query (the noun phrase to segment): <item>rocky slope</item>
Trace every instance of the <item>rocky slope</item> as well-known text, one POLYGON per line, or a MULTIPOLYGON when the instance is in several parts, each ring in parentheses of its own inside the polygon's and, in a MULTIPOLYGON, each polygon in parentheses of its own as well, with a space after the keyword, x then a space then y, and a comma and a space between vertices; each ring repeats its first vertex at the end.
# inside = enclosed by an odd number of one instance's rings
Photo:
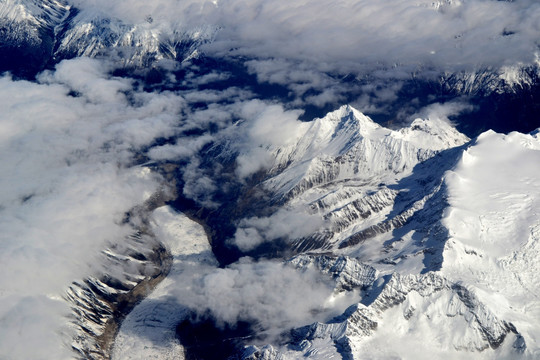
POLYGON ((141 71, 154 66, 161 60, 180 61, 198 56, 197 49, 200 45, 211 40, 215 32, 214 26, 186 29, 181 25, 174 27, 167 23, 154 22, 150 14, 143 23, 128 23, 96 9, 89 8, 80 10, 70 2, 61 0, 31 1, 9 0, 0 2, 0 47, 3 51, 0 60, 0 71, 10 71, 18 76, 32 77, 38 72, 63 60, 82 56, 91 57, 106 57, 118 63, 119 66, 141 71))
MULTIPOLYGON (((393 209, 386 212, 386 227, 380 225, 361 238, 349 236, 343 246, 327 247, 326 253, 303 255, 293 258, 290 262, 298 269, 315 268, 334 279, 337 293, 361 288, 361 301, 336 318, 291 330, 289 343, 246 347, 244 359, 342 358, 347 359, 378 358, 432 358, 440 359, 470 356, 477 358, 533 358, 539 354, 536 325, 527 320, 535 317, 538 307, 534 283, 537 271, 532 259, 536 257, 538 244, 538 218, 536 214, 540 199, 538 169, 534 166, 540 158, 538 133, 504 135, 488 132, 464 146, 449 149, 405 172, 406 176, 395 182, 397 194, 388 202, 393 209), (422 348, 425 354, 419 355, 414 348, 422 348)), ((369 220, 367 216, 354 219, 355 227, 369 220)), ((372 186, 367 180, 357 187, 372 186)))
MULTIPOLYGON (((324 117, 313 121, 295 144, 274 150, 275 162, 269 176, 261 186, 273 196, 276 202, 285 201, 285 206, 291 213, 307 213, 323 222, 323 226, 304 237, 288 239, 293 247, 299 251, 314 250, 326 251, 352 247, 381 234, 387 234, 387 240, 392 240, 392 232, 410 222, 413 217, 430 221, 427 212, 437 212, 436 208, 426 208, 425 204, 445 201, 440 193, 442 186, 441 178, 448 165, 457 160, 458 152, 452 149, 464 144, 468 139, 442 120, 415 120, 409 127, 394 131, 379 126, 370 119, 349 106, 344 106, 324 117)), ((238 221, 246 225, 245 232, 253 222, 247 219, 238 221)), ((256 223, 254 227, 264 237, 263 229, 257 229, 256 223)))

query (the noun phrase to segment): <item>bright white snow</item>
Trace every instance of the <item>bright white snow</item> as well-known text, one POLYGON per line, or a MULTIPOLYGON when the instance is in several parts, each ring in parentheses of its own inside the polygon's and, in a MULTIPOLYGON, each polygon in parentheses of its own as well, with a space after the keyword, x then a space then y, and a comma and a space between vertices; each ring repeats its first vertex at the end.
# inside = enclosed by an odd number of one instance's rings
POLYGON ((476 143, 463 153, 463 158, 455 170, 447 174, 446 180, 449 186, 449 196, 450 206, 443 224, 450 230, 450 237, 445 250, 442 272, 455 280, 461 280, 476 290, 477 294, 482 301, 496 309, 515 325, 525 338, 529 353, 533 358, 540 356, 540 326, 536 320, 540 318, 540 289, 538 285, 540 278, 540 142, 539 138, 529 134, 512 133, 504 135, 489 131, 479 136, 476 143))
MULTIPOLYGON (((418 201, 418 210, 434 206, 439 207, 440 218, 419 219, 413 214, 412 222, 403 228, 408 233, 390 232, 370 238, 361 247, 339 250, 344 254, 353 254, 367 261, 384 275, 393 273, 391 282, 387 283, 381 277, 374 283, 382 285, 382 292, 367 306, 360 303, 358 313, 377 323, 376 329, 367 328, 353 313, 344 322, 316 325, 315 333, 296 350, 281 348, 256 348, 252 350, 273 358, 293 359, 302 356, 317 359, 331 355, 337 341, 350 341, 353 358, 394 359, 459 359, 469 355, 479 359, 534 359, 540 356, 540 327, 536 320, 540 318, 540 292, 538 285, 540 271, 540 138, 537 132, 530 134, 512 133, 505 135, 487 131, 464 148, 457 148, 437 158, 434 166, 414 170, 434 175, 448 168, 444 176, 436 175, 442 182, 435 190, 439 199, 434 202, 418 201), (424 269, 421 258, 431 256, 426 247, 430 241, 431 251, 441 251, 443 267, 437 271, 419 274, 424 269), (377 260, 396 250, 402 258, 392 266, 377 260), (383 243, 396 237, 390 247, 383 249, 383 243), (427 235, 426 226, 431 227, 434 235, 427 235)), ((464 140, 434 121, 417 119, 410 127, 379 138, 382 143, 389 137, 404 138, 428 148, 438 146, 442 149, 462 144, 464 140), (418 130, 442 141, 439 146, 418 130), (457 139, 449 143, 444 139, 457 139)), ((317 206, 338 206, 339 197, 334 194, 337 184, 329 194, 320 199, 317 206)), ((403 189, 411 193, 425 191, 420 183, 410 182, 418 188, 403 189)), ((368 132, 357 131, 372 139, 372 132, 382 132, 382 128, 375 126, 368 132)), ((325 151, 294 152, 298 147, 287 154, 321 154, 325 151)), ((291 204, 305 197, 305 193, 293 198, 291 204)), ((329 135, 328 139, 338 143, 340 138, 329 135)), ((345 149, 348 142, 342 142, 336 149, 345 149)), ((306 142, 306 148, 319 142, 306 142)))
POLYGON ((173 258, 170 272, 166 278, 156 286, 152 293, 133 309, 123 322, 113 348, 112 359, 142 359, 178 360, 184 358, 184 351, 175 334, 176 326, 189 315, 188 310, 177 302, 176 298, 170 296, 171 287, 182 286, 191 282, 194 277, 201 276, 206 271, 201 271, 202 268, 214 267, 218 265, 212 253, 208 239, 204 231, 203 227, 183 214, 175 212, 172 208, 165 206, 155 210, 152 215, 152 230, 164 244, 173 258))

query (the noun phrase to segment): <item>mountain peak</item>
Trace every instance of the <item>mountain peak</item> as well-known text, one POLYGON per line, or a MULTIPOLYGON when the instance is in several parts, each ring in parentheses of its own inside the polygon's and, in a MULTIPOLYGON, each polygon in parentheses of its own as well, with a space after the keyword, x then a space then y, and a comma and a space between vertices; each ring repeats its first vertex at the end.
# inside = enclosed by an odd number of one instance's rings
POLYGON ((356 109, 347 104, 321 118, 315 119, 305 133, 296 144, 277 152, 280 156, 276 163, 283 164, 275 168, 281 171, 266 182, 268 187, 281 194, 297 194, 315 186, 322 186, 335 181, 352 180, 377 183, 385 179, 390 180, 407 175, 416 164, 431 157, 441 150, 461 145, 469 140, 466 136, 460 133, 448 123, 441 120, 417 120, 409 127, 396 131, 380 126, 356 109))
POLYGON ((316 119, 323 122, 328 122, 332 124, 337 124, 336 131, 343 128, 348 128, 352 127, 357 128, 364 136, 364 132, 368 132, 382 127, 377 124, 371 119, 355 108, 350 105, 344 105, 334 111, 329 113, 321 119, 316 119))

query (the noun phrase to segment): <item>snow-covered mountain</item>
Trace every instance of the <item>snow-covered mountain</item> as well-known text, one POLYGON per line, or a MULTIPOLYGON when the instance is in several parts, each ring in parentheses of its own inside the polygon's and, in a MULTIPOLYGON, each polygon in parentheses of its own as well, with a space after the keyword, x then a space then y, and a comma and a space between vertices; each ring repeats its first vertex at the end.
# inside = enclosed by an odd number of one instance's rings
MULTIPOLYGON (((391 234, 425 209, 427 203, 442 202, 442 175, 459 155, 455 148, 467 142, 468 138, 458 132, 444 120, 436 119, 415 119, 409 127, 396 131, 382 127, 350 106, 344 106, 324 117, 311 122, 305 131, 294 144, 276 149, 270 149, 276 160, 267 177, 260 186, 274 196, 276 202, 285 201, 284 207, 291 213, 308 213, 314 218, 320 218, 323 225, 302 237, 290 239, 292 247, 301 250, 335 250, 354 246, 382 233, 391 234)), ((257 225, 260 221, 240 220, 239 232, 259 232, 263 238, 268 237, 257 225)))
POLYGON ((8 0, 0 2, 0 31, 2 35, 0 42, 1 53, 0 58, 0 71, 12 71, 25 76, 31 76, 43 68, 51 57, 62 22, 68 17, 69 7, 63 1, 30 1, 8 0))
POLYGON ((195 28, 187 28, 181 24, 173 26, 167 22, 154 21, 150 14, 141 23, 129 23, 96 9, 80 9, 66 1, 49 0, 41 1, 8 0, 0 2, 0 30, 2 34, 0 45, 3 50, 0 71, 10 70, 21 76, 30 76, 65 59, 80 57, 108 57, 125 67, 136 69, 152 68, 161 60, 181 61, 198 56, 197 50, 200 45, 211 40, 216 30, 211 26, 195 28))
MULTIPOLYGON (((367 355, 378 358, 413 354, 415 346, 422 346, 431 358, 454 358, 473 353, 482 358, 533 357, 537 353, 536 325, 527 320, 536 305, 534 286, 538 218, 532 213, 540 200, 537 170, 527 164, 536 162, 540 143, 537 135, 485 133, 471 141, 442 119, 415 119, 409 127, 395 131, 378 125, 352 107, 345 106, 311 123, 300 123, 297 139, 283 147, 268 147, 275 161, 257 185, 280 207, 266 217, 236 218, 237 230, 230 242, 253 256, 268 255, 264 247, 273 242, 297 254, 283 263, 295 273, 314 272, 332 284, 331 296, 321 306, 325 309, 332 308, 333 297, 360 297, 343 314, 291 329, 279 342, 263 346, 260 340, 251 345, 248 337, 242 356, 247 359, 327 358, 333 356, 354 359, 367 355), (289 226, 304 227, 295 232, 289 226)), ((185 352, 170 335, 177 324, 191 318, 194 307, 189 301, 167 296, 172 289, 183 287, 187 279, 181 270, 170 275, 160 297, 136 308, 120 332, 121 340, 113 358, 132 358, 137 336, 151 336, 153 353, 161 357, 185 352), (158 331, 169 334, 163 339, 144 323, 170 318, 164 309, 176 309, 175 320, 158 331)), ((91 309, 92 297, 105 308, 86 314, 78 320, 83 331, 77 346, 85 356, 105 356, 102 339, 109 331, 105 325, 115 309, 106 310, 116 294, 129 294, 135 283, 121 285, 114 279, 89 281, 79 290, 74 287, 69 296, 76 308, 91 309), (92 349, 84 335, 101 339, 92 349), (96 328, 96 316, 101 317, 101 324, 96 328)), ((153 227, 151 234, 167 231, 167 247, 184 246, 177 242, 185 235, 175 237, 175 215, 169 210, 160 210, 154 214, 166 212, 167 222, 153 227)), ((188 264, 189 253, 180 252, 176 256, 187 259, 175 265, 201 275, 203 284, 215 275, 209 262, 188 264)), ((118 254, 110 253, 111 259, 118 264, 118 254)), ((251 206, 258 207, 260 203, 256 196, 251 206)))
POLYGON ((202 43, 210 41, 215 31, 209 26, 205 28, 184 30, 180 27, 172 28, 166 24, 155 23, 149 16, 144 24, 128 24, 104 14, 73 10, 70 20, 65 24, 55 49, 54 56, 59 59, 70 58, 82 56, 91 57, 97 57, 106 55, 118 58, 124 66, 139 69, 151 67, 161 60, 183 61, 197 56, 197 49, 202 43))
POLYGON ((538 284, 540 245, 540 61, 538 45, 540 7, 535 1, 343 1, 330 8, 325 0, 281 2, 277 1, 119 0, 0 0, 0 183, 5 190, 0 197, 0 358, 16 359, 301 359, 463 359, 535 359, 540 357, 540 306, 538 284))
MULTIPOLYGON (((316 268, 322 273, 331 275, 336 283, 336 291, 362 290, 362 300, 334 319, 292 330, 290 343, 286 346, 248 347, 243 355, 245 359, 329 358, 335 356, 350 359, 408 357, 447 359, 471 356, 478 358, 535 358, 539 352, 537 340, 538 329, 534 322, 538 306, 535 282, 539 219, 537 215, 540 197, 537 164, 540 159, 538 134, 529 135, 516 133, 505 135, 487 132, 465 145, 447 149, 414 167, 397 174, 389 167, 393 176, 402 180, 386 180, 395 194, 384 201, 379 195, 364 216, 354 216, 352 232, 345 227, 330 227, 328 238, 345 238, 341 246, 321 245, 324 251, 311 249, 308 255, 297 256, 290 261, 299 269, 316 268), (378 216, 384 220, 373 225, 372 218, 378 216), (420 355, 416 350, 421 347, 426 354, 420 355)), ((339 193, 339 187, 319 184, 312 187, 320 189, 311 199, 319 201, 328 197, 327 192, 339 193)), ((369 190, 374 186, 363 179, 351 187, 369 190)), ((344 216, 332 217, 323 212, 326 219, 348 223, 344 216)), ((445 139, 459 139, 451 145, 460 145, 465 139, 451 132, 453 136, 445 139)), ((333 205, 340 209, 348 205, 337 202, 333 205)), ((349 115, 340 109, 343 121, 349 115)), ((431 131, 436 138, 443 134, 431 131)), ((337 112, 329 115, 328 120, 333 119, 337 112)), ((409 128, 399 133, 411 133, 409 128)), ((389 159, 399 157, 399 152, 389 159)))

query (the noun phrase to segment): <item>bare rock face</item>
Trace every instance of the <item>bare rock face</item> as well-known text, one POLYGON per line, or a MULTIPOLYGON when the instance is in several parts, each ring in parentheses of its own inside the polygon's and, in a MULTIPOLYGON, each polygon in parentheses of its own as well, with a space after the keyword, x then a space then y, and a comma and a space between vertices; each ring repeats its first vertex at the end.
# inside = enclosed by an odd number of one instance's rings
POLYGON ((330 275, 336 284, 335 291, 349 291, 355 289, 366 289, 371 287, 377 277, 377 270, 371 266, 362 263, 355 259, 344 256, 337 257, 326 255, 299 255, 289 260, 289 263, 299 269, 304 270, 310 268, 315 268, 323 274, 330 275))
POLYGON ((146 234, 136 233, 126 239, 122 247, 111 248, 104 253, 107 258, 107 271, 102 274, 71 284, 65 299, 70 302, 73 313, 72 319, 76 334, 72 346, 80 358, 97 360, 110 358, 111 349, 120 324, 124 318, 151 290, 167 273, 170 263, 170 259, 166 250, 161 244, 146 234))

